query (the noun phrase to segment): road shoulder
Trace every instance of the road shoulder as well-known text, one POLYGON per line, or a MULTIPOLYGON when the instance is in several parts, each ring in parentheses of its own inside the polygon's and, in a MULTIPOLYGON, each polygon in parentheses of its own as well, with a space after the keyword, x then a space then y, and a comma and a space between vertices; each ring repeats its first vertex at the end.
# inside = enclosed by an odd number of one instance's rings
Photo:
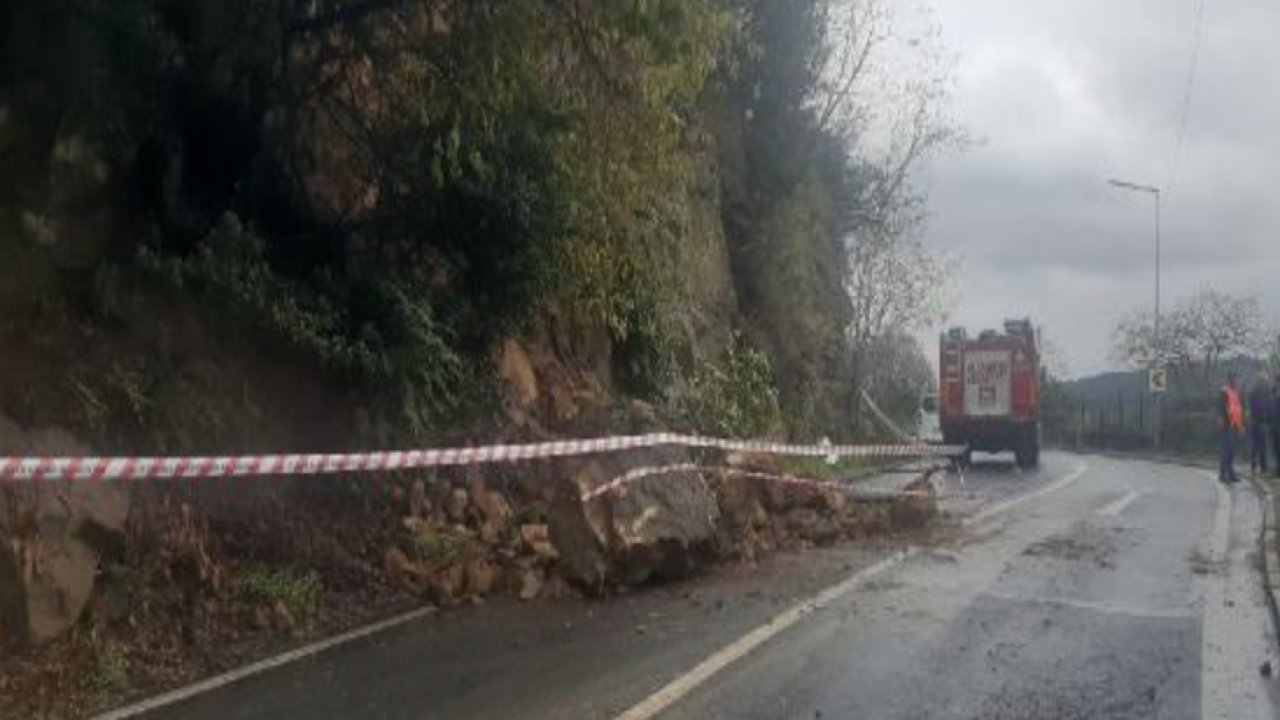
POLYGON ((1263 500, 1263 521, 1261 545, 1263 584, 1274 627, 1280 640, 1280 537, 1277 533, 1277 505, 1280 505, 1280 493, 1276 492, 1280 482, 1273 478, 1252 478, 1253 483, 1263 500))

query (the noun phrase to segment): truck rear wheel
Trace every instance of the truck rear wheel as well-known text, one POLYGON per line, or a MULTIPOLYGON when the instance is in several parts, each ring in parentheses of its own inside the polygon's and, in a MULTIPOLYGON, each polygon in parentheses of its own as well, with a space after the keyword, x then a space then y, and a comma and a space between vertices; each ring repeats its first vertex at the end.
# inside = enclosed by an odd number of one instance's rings
POLYGON ((1038 427, 1026 433, 1015 450, 1016 463, 1022 469, 1032 469, 1039 465, 1040 441, 1038 427))

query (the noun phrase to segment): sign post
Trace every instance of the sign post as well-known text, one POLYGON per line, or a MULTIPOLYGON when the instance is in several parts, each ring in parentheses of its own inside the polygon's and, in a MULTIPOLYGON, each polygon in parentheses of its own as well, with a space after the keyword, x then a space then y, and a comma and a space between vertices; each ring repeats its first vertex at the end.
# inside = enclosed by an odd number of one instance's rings
POLYGON ((1149 388, 1152 395, 1160 395, 1166 392, 1167 388, 1167 372, 1165 368, 1161 367, 1154 367, 1149 370, 1149 388))
POLYGON ((1161 448, 1161 434, 1163 397, 1167 390, 1168 383, 1167 368, 1160 366, 1156 366, 1149 369, 1149 391, 1154 396, 1153 417, 1153 443, 1156 450, 1161 448))

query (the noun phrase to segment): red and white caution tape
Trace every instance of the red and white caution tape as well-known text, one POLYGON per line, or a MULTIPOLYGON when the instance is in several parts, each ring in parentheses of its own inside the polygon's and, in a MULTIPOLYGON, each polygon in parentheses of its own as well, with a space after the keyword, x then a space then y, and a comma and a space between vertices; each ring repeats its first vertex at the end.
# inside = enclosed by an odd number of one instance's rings
POLYGON ((681 472, 696 472, 701 469, 698 465, 691 463, 678 463, 664 466, 646 466, 634 468, 589 491, 582 493, 581 500, 585 503, 611 492, 618 490, 631 483, 646 478, 681 472))
POLYGON ((692 463, 676 463, 671 465, 636 467, 581 495, 581 501, 585 503, 620 489, 639 480, 684 472, 714 473, 730 479, 747 478, 787 485, 849 493, 855 492, 867 500, 890 499, 929 494, 922 491, 868 491, 843 482, 817 480, 809 478, 760 472, 731 467, 713 466, 703 466, 692 463))
POLYGON ((666 446, 794 456, 840 457, 949 457, 962 453, 962 447, 915 444, 889 445, 803 445, 721 439, 672 433, 653 434, 515 444, 419 450, 337 454, 279 454, 240 456, 185 457, 0 457, 0 481, 115 480, 138 479, 186 479, 224 477, 364 473, 588 455, 666 446))

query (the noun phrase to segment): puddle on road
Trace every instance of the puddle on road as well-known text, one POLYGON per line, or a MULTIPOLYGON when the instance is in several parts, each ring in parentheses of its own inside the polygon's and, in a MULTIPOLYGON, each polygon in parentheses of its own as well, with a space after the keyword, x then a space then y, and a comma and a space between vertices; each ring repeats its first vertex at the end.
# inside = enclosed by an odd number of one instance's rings
POLYGON ((1053 558, 1075 562, 1089 562, 1100 568, 1107 569, 1115 569, 1115 557, 1128 530, 1123 528, 1105 528, 1087 527, 1082 531, 1074 532, 1068 535, 1055 535, 1029 546, 1021 553, 1025 556, 1053 558))
POLYGON ((1204 576, 1212 574, 1217 575, 1221 574, 1224 568, 1223 562, 1219 559, 1214 559, 1211 554, 1202 548, 1196 548, 1188 554, 1188 564, 1192 573, 1199 576, 1204 576))
POLYGON ((939 548, 930 548, 921 553, 922 558, 942 563, 951 564, 957 564, 959 561, 959 554, 954 551, 946 550, 939 548))

